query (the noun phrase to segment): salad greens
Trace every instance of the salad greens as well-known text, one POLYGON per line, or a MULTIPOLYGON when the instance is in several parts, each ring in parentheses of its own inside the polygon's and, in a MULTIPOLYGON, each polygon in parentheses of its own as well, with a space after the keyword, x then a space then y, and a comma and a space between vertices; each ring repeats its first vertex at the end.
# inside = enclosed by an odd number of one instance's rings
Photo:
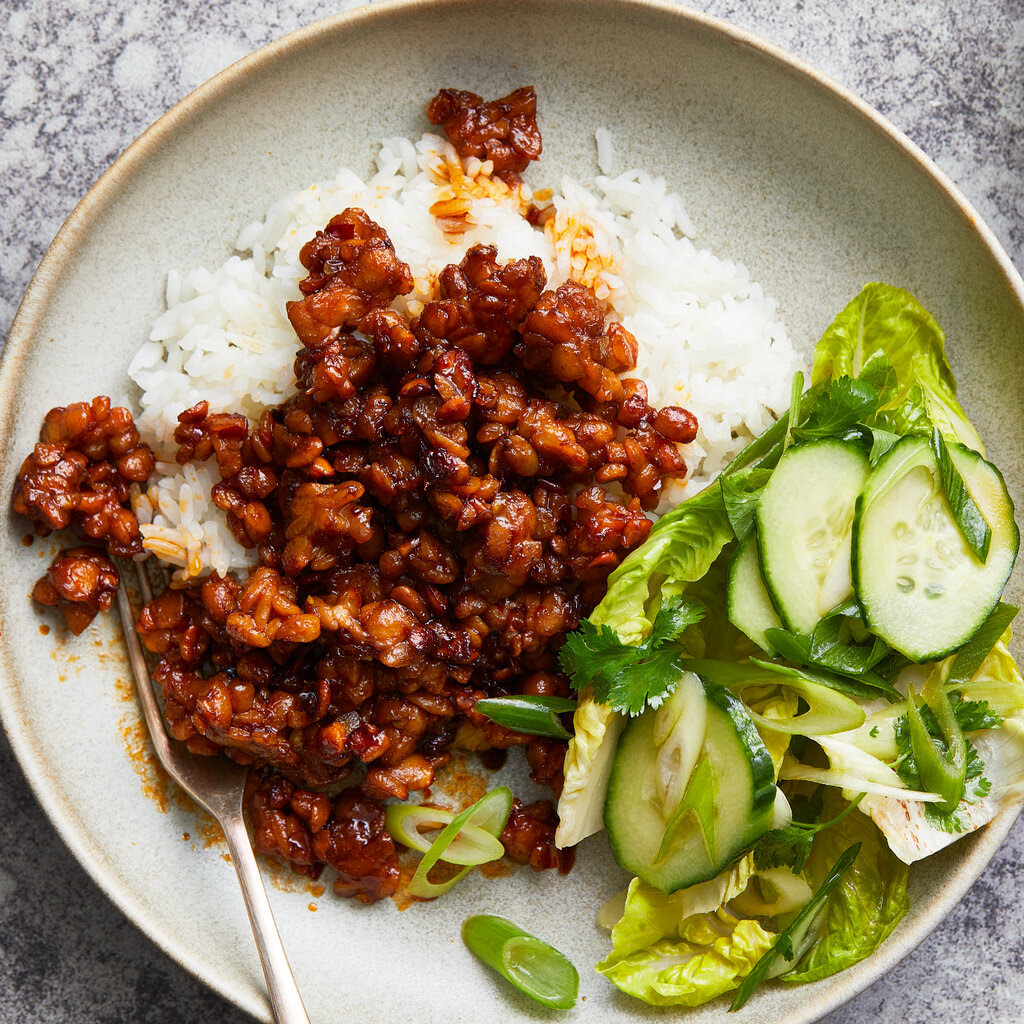
POLYGON ((848 847, 836 861, 819 887, 799 912, 782 931, 773 945, 761 958, 739 986, 730 1007, 734 1011, 740 1009, 748 1000, 758 986, 769 977, 776 962, 781 957, 783 964, 792 965, 797 959, 803 940, 832 892, 855 861, 860 851, 860 843, 848 847))
MULTIPOLYGON (((782 981, 796 983, 822 979, 855 964, 875 951, 909 909, 907 890, 909 868, 889 850, 881 834, 868 817, 856 812, 816 837, 806 871, 810 884, 818 884, 839 852, 853 843, 860 844, 860 853, 829 898, 813 944, 794 970, 780 976, 782 981)), ((841 802, 833 793, 825 801, 826 813, 832 814, 841 802)))
POLYGON ((945 434, 973 449, 984 452, 981 440, 956 398, 956 383, 945 353, 945 336, 935 320, 908 291, 875 282, 866 286, 836 318, 813 351, 812 385, 843 377, 864 378, 866 372, 878 384, 877 370, 871 367, 871 358, 881 353, 892 367, 893 375, 884 377, 885 400, 876 417, 878 425, 898 435, 911 433, 920 428, 922 407, 929 420, 945 434))
POLYGON ((1024 795, 1024 683, 1007 646, 1015 607, 997 602, 1019 544, 1011 502, 957 396, 941 329, 910 293, 883 284, 869 284, 834 320, 815 349, 809 389, 796 377, 791 409, 733 460, 716 482, 654 523, 649 539, 609 576, 607 595, 560 656, 580 693, 559 808, 558 845, 571 845, 604 827, 610 777, 619 789, 609 827, 613 845, 642 874, 598 916, 611 931, 612 951, 597 969, 621 989, 652 1004, 696 1005, 735 989, 737 1008, 768 976, 792 983, 822 979, 872 954, 908 910, 907 866, 990 820, 1002 806, 1024 795), (659 834, 637 839, 622 808, 622 778, 641 772, 629 791, 656 809, 636 816, 659 834), (770 485, 781 463, 793 470, 797 453, 812 470, 805 493, 793 495, 770 485), (780 594, 799 593, 803 585, 820 588, 819 611, 801 596, 796 629, 780 594), (714 691, 737 697, 704 740, 714 691), (907 595, 912 612, 893 622, 889 607, 907 595), (671 885, 656 867, 668 858, 679 867, 671 885), (956 631, 931 635, 931 624, 949 620, 956 631), (801 557, 818 574, 801 585, 801 557), (820 529, 805 504, 822 502, 820 529), (793 519, 809 522, 806 534, 793 535, 793 519), (765 530, 776 532, 765 564, 765 530), (772 514, 761 500, 774 490, 772 514), (687 697, 671 697, 686 679, 687 697), (654 851, 651 869, 638 851, 654 851), (637 753, 641 734, 651 749, 637 753))
POLYGON ((619 918, 611 929, 613 949, 608 958, 597 965, 597 969, 622 990, 655 1005, 697 1005, 733 989, 777 938, 757 920, 731 914, 725 906, 746 889, 755 867, 749 855, 714 880, 668 895, 635 878, 628 888, 619 918))

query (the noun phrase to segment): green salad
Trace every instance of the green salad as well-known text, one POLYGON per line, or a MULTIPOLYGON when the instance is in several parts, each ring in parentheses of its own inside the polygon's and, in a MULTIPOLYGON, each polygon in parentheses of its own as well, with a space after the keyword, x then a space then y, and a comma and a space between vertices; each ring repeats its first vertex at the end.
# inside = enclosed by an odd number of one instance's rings
POLYGON ((598 914, 612 945, 598 969, 621 990, 654 1005, 697 1005, 732 991, 735 1009, 768 977, 794 984, 825 978, 871 955, 908 911, 908 866, 984 824, 1024 793, 1024 685, 1007 645, 1016 608, 1000 602, 1020 541, 1011 499, 960 404, 938 324, 907 291, 871 283, 841 312, 815 348, 809 388, 798 373, 788 414, 748 446, 713 484, 656 522, 647 541, 612 573, 604 600, 563 647, 560 658, 579 694, 559 808, 558 845, 569 846, 605 828, 617 860, 635 879, 598 914))

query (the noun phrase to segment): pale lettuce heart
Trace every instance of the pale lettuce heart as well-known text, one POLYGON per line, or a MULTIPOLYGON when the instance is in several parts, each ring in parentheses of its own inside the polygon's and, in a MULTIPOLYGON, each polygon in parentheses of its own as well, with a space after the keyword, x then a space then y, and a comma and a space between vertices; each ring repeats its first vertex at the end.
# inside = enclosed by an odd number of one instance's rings
POLYGON ((734 989, 774 943, 776 936, 755 920, 735 917, 723 908, 715 912, 691 916, 678 925, 679 939, 663 939, 624 957, 614 953, 596 967, 622 991, 653 1005, 699 1005, 734 989))
POLYGON ((559 822, 555 837, 556 847, 563 848, 574 845, 603 828, 604 802, 618 739, 626 721, 626 717, 595 701, 588 690, 581 697, 573 718, 574 735, 569 744, 563 767, 564 784, 558 803, 559 822))

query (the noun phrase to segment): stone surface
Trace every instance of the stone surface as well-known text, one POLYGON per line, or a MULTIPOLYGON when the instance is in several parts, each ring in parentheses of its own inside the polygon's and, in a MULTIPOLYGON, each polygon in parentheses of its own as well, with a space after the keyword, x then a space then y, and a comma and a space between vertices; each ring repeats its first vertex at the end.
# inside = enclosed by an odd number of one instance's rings
MULTIPOLYGON (((0 337, 5 336, 22 293, 50 240, 79 197, 128 144, 164 110, 229 62, 287 31, 353 4, 270 0, 138 0, 130 6, 122 0, 4 0, 0 16, 0 337)), ((942 0, 848 0, 840 6, 829 0, 702 0, 692 5, 754 32, 814 65, 867 100, 900 127, 962 188, 1020 268, 1024 263, 1024 6, 1020 0, 984 0, 961 9, 942 0)), ((241 1024, 249 1018, 221 1001, 169 960, 128 922, 78 866, 35 802, 4 739, 0 740, 0 1022, 54 1024, 174 1022, 241 1024)), ((947 921, 882 981, 827 1018, 829 1024, 912 1024, 956 1017, 977 1024, 1019 1022, 1024 1006, 1024 866, 1024 825, 1019 823, 991 865, 947 921)))

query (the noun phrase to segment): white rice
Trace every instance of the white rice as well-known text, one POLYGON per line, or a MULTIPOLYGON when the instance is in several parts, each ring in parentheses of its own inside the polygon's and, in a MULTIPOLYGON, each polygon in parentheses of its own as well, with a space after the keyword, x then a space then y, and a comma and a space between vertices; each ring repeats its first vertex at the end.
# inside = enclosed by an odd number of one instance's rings
POLYGON ((174 578, 180 581, 198 578, 213 570, 223 576, 234 570, 247 568, 256 564, 256 552, 245 549, 233 536, 223 512, 212 503, 211 490, 220 481, 215 462, 180 465, 158 462, 147 491, 137 490, 133 493, 133 509, 138 517, 144 547, 161 560, 178 568, 174 578))
MULTIPOLYGON (((205 398, 213 411, 240 410, 253 419, 294 392, 295 335, 285 313, 285 302, 301 297, 297 284, 306 274, 298 259, 301 246, 346 206, 361 206, 384 228, 414 275, 415 292, 396 301, 396 307, 414 316, 433 295, 439 271, 477 243, 495 244, 503 261, 537 254, 544 262, 551 288, 571 277, 584 283, 637 338, 640 350, 636 374, 647 381, 651 405, 682 404, 697 417, 700 427, 696 441, 684 450, 691 476, 665 496, 666 506, 706 485, 743 446, 787 407, 792 372, 800 366, 773 301, 741 265, 718 257, 692 242, 696 233, 679 196, 668 191, 665 179, 634 168, 612 175, 617 159, 608 130, 596 131, 599 174, 591 190, 565 176, 557 193, 533 192, 525 185, 510 191, 477 159, 461 162, 446 140, 427 133, 417 143, 403 138, 385 139, 376 158, 376 173, 366 182, 344 167, 333 180, 284 197, 238 235, 235 254, 213 272, 201 268, 167 275, 166 310, 129 366, 129 375, 142 388, 140 430, 158 452, 170 457, 177 413, 205 398), (554 214, 545 228, 531 226, 522 215, 531 201, 553 204, 554 214), (431 206, 450 199, 469 212, 453 223, 432 215, 431 206)), ((209 494, 217 479, 215 468, 161 464, 155 481, 136 503, 147 549, 179 568, 178 579, 250 566, 254 558, 236 542, 209 494)))

